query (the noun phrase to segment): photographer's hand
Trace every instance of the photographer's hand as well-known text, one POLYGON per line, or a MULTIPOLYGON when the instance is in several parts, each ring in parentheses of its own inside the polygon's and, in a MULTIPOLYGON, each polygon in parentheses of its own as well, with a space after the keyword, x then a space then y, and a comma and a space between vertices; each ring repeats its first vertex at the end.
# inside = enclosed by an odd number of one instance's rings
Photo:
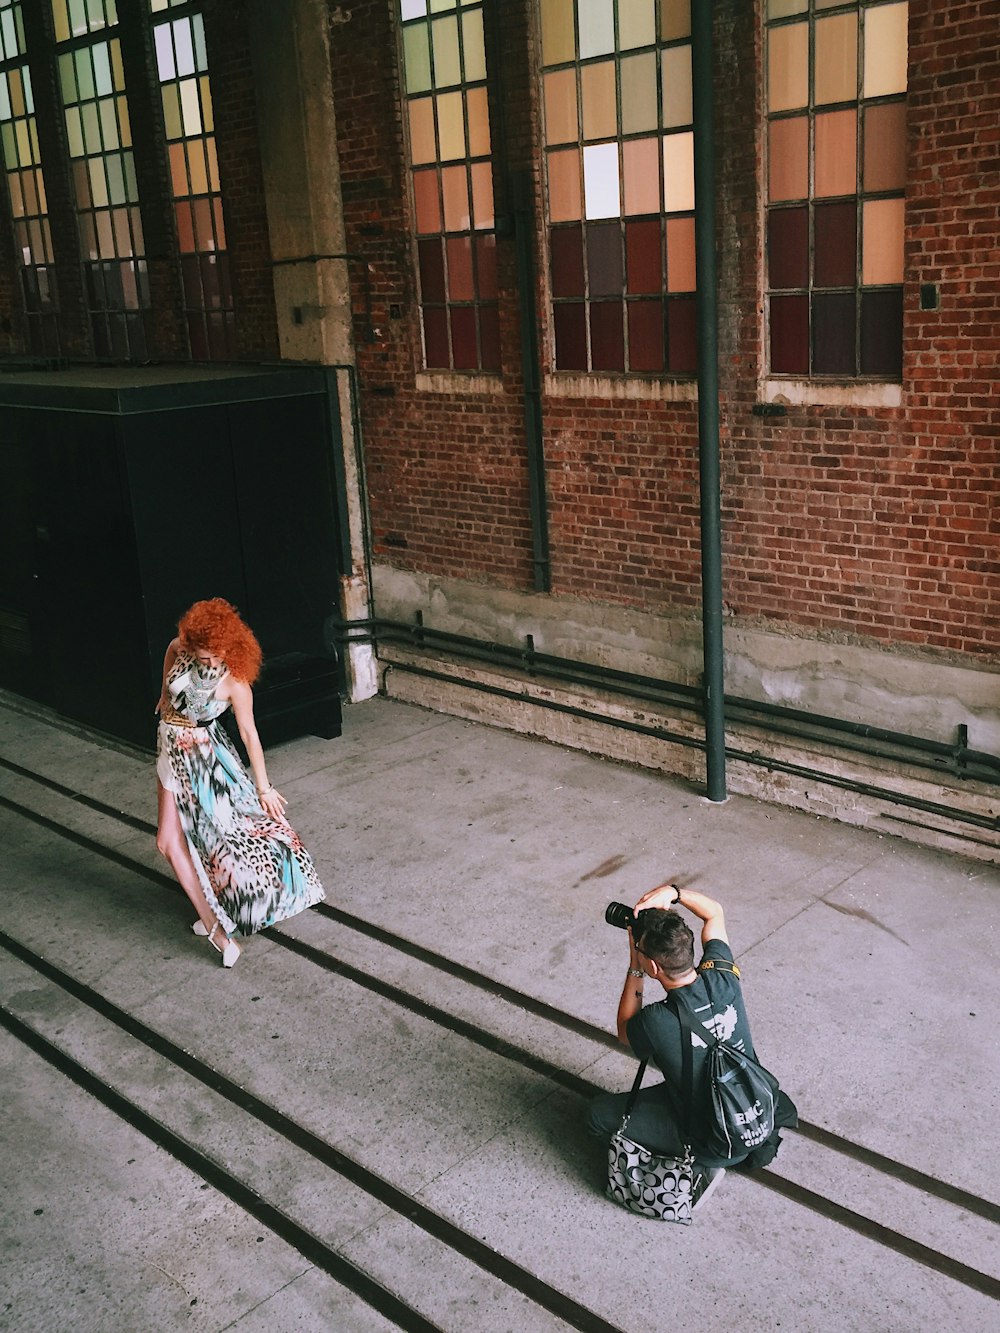
POLYGON ((667 882, 648 891, 639 899, 635 907, 635 911, 657 908, 668 909, 679 903, 681 892, 677 885, 671 882, 667 882))

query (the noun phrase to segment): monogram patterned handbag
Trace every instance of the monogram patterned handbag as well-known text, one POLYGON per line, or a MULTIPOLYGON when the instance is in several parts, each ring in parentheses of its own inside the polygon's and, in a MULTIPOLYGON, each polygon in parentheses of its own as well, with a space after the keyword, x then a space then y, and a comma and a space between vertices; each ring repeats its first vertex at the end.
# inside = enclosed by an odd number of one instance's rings
POLYGON ((652 1151, 628 1138, 625 1132, 646 1066, 645 1060, 639 1068, 626 1105, 624 1118, 619 1129, 611 1138, 609 1147, 607 1195, 613 1200, 636 1214, 684 1225, 691 1225, 694 1176, 694 1160, 689 1147, 682 1157, 666 1156, 652 1151))
POLYGON ((658 1155, 635 1143, 620 1131, 612 1136, 609 1149, 608 1197, 636 1214, 682 1225, 690 1225, 692 1221, 694 1162, 689 1152, 683 1159, 658 1155))

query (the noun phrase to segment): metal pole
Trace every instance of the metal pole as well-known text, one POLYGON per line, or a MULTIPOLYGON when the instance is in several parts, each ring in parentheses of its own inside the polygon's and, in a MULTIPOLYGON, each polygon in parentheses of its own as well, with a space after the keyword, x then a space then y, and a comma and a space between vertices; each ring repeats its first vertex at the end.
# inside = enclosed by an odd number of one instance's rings
POLYGON ((718 303, 715 243, 715 192, 713 50, 714 0, 691 0, 692 46, 698 364, 698 382, 704 697, 706 737, 707 796, 712 802, 726 800, 724 684, 718 382, 718 303))

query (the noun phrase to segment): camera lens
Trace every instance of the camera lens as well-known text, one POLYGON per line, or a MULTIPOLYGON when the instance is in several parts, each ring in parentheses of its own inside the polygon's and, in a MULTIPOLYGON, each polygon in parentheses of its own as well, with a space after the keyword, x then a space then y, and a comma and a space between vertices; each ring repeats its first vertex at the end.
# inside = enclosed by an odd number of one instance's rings
POLYGON ((632 910, 626 904, 619 902, 611 902, 606 909, 605 918, 607 923, 621 929, 626 929, 634 924, 634 916, 632 910))

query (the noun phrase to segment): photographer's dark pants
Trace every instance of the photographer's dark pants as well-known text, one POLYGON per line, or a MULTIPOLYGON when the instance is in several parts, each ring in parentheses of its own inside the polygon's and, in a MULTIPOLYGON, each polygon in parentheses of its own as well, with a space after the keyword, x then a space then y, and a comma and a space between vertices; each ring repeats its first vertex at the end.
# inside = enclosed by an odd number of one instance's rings
MULTIPOLYGON (((684 1150, 684 1142, 666 1086, 663 1082, 640 1090, 635 1100, 626 1130, 628 1138, 655 1153, 667 1156, 680 1156, 684 1150)), ((620 1128, 629 1093, 599 1094, 589 1105, 587 1120, 588 1129, 606 1145, 620 1128)), ((699 1165, 710 1168, 729 1167, 742 1163, 748 1154, 744 1153, 729 1159, 696 1150, 695 1157, 699 1165)))
MULTIPOLYGON (((633 1106, 626 1133, 630 1139, 658 1154, 677 1155, 683 1151, 684 1146, 667 1090, 664 1083, 640 1089, 633 1106)), ((606 1144, 620 1128, 629 1093, 598 1095, 590 1104, 587 1119, 588 1129, 606 1144)))

